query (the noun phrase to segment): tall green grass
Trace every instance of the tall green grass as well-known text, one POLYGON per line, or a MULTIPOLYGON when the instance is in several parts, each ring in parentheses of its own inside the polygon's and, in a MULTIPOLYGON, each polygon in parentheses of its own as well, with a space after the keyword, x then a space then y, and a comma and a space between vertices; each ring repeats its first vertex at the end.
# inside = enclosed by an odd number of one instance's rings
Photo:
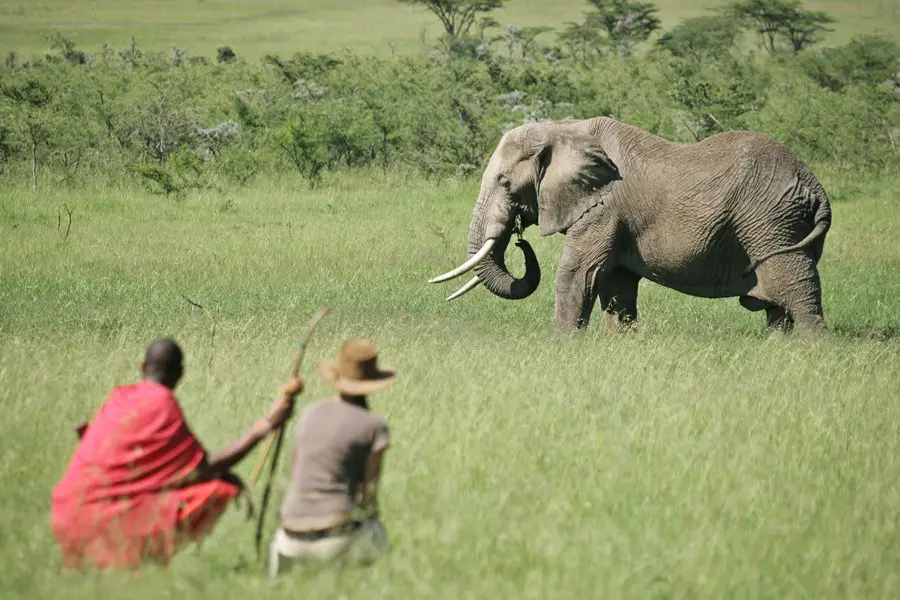
MULTIPOLYGON (((553 332, 553 275, 563 240, 527 231, 544 269, 544 282, 532 298, 505 302, 480 289, 450 304, 443 301, 453 284, 428 285, 426 279, 460 262, 478 181, 427 181, 391 173, 338 178, 315 192, 290 177, 219 195, 203 192, 178 201, 117 188, 71 190, 15 188, 0 195, 0 395, 3 399, 0 512, 0 587, 6 597, 57 598, 436 597, 461 598, 895 598, 900 592, 900 464, 896 461, 900 390, 900 227, 896 218, 898 179, 854 182, 829 172, 820 174, 833 199, 834 220, 821 265, 826 316, 833 334, 821 342, 767 335, 762 315, 741 309, 736 300, 695 299, 642 281, 638 332, 610 335, 596 318, 590 329, 570 338, 553 332), (387 416, 392 435, 383 488, 383 510, 393 549, 373 568, 300 572, 270 585, 252 551, 253 526, 232 510, 201 549, 180 554, 168 571, 152 568, 139 575, 64 574, 48 526, 49 494, 76 443, 72 424, 92 415, 112 386, 133 380, 144 348, 157 335, 175 335, 187 352, 186 376, 177 391, 196 434, 212 449, 233 439, 264 411, 287 374, 294 343, 311 315, 323 305, 332 309, 313 340, 303 372, 309 383, 303 402, 329 393, 311 368, 349 336, 371 337, 401 376, 397 385, 371 398, 374 409, 387 416), (66 204, 74 213, 66 239, 66 204)), ((247 477, 259 455, 257 450, 238 470, 247 477)), ((276 484, 276 502, 286 482, 284 468, 276 484)))

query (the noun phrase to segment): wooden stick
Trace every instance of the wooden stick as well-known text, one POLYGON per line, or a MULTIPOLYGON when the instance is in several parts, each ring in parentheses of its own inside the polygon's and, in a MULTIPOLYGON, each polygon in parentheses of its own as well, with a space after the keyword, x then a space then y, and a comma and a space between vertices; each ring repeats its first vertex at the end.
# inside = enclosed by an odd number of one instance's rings
POLYGON ((266 461, 271 451, 276 436, 270 435, 267 436, 263 453, 257 463, 251 478, 251 486, 255 486, 264 467, 266 461))
MULTIPOLYGON (((257 558, 260 554, 262 535, 267 507, 271 492, 272 484, 282 446, 284 435, 285 424, 283 423, 277 430, 277 435, 269 436, 267 445, 254 474, 251 485, 255 484, 267 459, 274 442, 275 450, 270 467, 269 474, 263 494, 255 538, 255 543, 257 558)), ((305 353, 306 346, 319 322, 327 313, 327 309, 323 308, 314 316, 306 333, 299 343, 296 355, 291 367, 291 378, 299 377, 300 364, 305 353)))
MULTIPOLYGON (((305 348, 314 330, 320 321, 327 313, 327 309, 321 309, 312 320, 305 336, 298 344, 298 349, 291 367, 290 373, 292 378, 297 378, 299 374, 300 363, 305 352, 305 348)), ((267 438, 266 445, 254 471, 251 482, 251 486, 256 485, 271 450, 276 437, 270 433, 267 438)))

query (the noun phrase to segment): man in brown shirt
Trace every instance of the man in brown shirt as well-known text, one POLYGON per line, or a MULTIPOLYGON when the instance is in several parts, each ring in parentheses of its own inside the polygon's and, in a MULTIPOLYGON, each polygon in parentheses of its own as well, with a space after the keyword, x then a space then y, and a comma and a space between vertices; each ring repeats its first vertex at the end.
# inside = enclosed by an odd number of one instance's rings
POLYGON ((387 549, 386 533, 378 517, 377 496, 383 458, 388 446, 388 428, 382 418, 369 410, 366 396, 392 385, 397 376, 393 369, 378 366, 376 346, 363 340, 348 340, 341 347, 337 361, 321 361, 316 368, 325 381, 339 393, 338 397, 318 401, 305 407, 300 416, 295 430, 290 484, 280 509, 281 524, 270 545, 269 574, 274 579, 283 563, 295 560, 324 561, 343 558, 368 565, 387 549))

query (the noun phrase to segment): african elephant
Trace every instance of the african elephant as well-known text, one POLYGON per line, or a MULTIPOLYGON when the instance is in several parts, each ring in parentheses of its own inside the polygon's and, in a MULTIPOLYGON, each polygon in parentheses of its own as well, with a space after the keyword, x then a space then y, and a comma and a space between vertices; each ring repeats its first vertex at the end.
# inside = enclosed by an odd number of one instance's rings
POLYGON ((598 297, 608 326, 614 330, 637 320, 638 283, 641 277, 689 295, 712 298, 737 296, 744 307, 752 311, 765 310, 770 328, 826 332, 817 267, 831 221, 831 208, 826 192, 804 163, 783 144, 753 132, 725 132, 691 144, 674 143, 611 118, 602 117, 584 120, 549 121, 519 126, 503 135, 484 172, 468 235, 468 260, 459 267, 429 281, 437 284, 474 269, 477 275, 447 300, 461 296, 481 283, 500 298, 522 299, 534 292, 540 282, 540 267, 531 246, 520 236, 523 229, 537 223, 542 236, 563 232, 566 238, 556 276, 555 320, 558 330, 569 331, 586 327, 598 297), (526 273, 518 280, 509 273, 503 255, 514 232, 525 259, 526 273))

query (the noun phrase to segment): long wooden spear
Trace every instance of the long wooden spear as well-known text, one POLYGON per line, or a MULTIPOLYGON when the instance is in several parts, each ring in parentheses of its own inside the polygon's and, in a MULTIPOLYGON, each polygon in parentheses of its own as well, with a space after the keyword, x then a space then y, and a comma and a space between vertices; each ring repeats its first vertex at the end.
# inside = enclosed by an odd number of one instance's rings
MULTIPOLYGON (((255 485, 271 450, 274 440, 275 446, 275 452, 272 459, 261 505, 255 539, 257 556, 259 556, 261 544, 264 521, 273 481, 282 445, 284 432, 286 423, 277 428, 274 436, 269 435, 266 446, 253 475, 251 486, 255 485)), ((327 314, 328 310, 323 307, 313 318, 304 336, 298 344, 296 354, 292 364, 290 374, 293 379, 299 377, 300 366, 307 345, 320 320, 327 314)))

